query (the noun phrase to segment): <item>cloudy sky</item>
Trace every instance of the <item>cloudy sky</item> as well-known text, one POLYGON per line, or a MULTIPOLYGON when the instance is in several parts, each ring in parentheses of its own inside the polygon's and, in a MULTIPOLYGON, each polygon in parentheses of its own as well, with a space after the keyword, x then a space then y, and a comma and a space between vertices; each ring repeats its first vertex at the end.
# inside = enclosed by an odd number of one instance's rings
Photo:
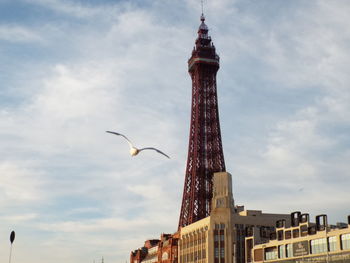
MULTIPOLYGON (((190 111, 191 83, 187 70, 187 62, 195 41, 201 9, 199 0, 0 0, 0 263, 8 260, 10 231, 14 229, 17 234, 13 250, 13 262, 40 263, 100 262, 103 255, 105 262, 126 262, 131 250, 142 246, 144 240, 175 231, 177 227, 186 163, 190 111), (153 152, 145 152, 134 158, 128 156, 128 145, 120 138, 107 134, 104 130, 114 130, 127 134, 138 146, 156 146, 171 156, 170 160, 153 152)), ((350 16, 349 0, 205 0, 206 22, 221 59, 221 67, 218 73, 218 96, 223 144, 227 171, 232 174, 235 203, 250 208, 272 213, 308 212, 313 216, 326 212, 331 223, 345 221, 349 212, 350 158, 350 16)))

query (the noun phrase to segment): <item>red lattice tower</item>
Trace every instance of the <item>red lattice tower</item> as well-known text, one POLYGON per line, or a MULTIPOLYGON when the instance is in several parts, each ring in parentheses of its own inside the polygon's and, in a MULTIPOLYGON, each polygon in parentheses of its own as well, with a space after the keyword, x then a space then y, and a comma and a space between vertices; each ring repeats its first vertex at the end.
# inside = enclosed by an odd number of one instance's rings
POLYGON ((216 53, 215 48, 208 33, 208 26, 204 23, 205 19, 202 13, 201 20, 201 24, 198 30, 198 37, 196 40, 192 55, 188 62, 189 69, 189 73, 192 79, 192 105, 188 155, 183 196, 179 224, 179 228, 193 223, 205 217, 209 216, 211 208, 212 188, 212 181, 214 172, 221 172, 225 171, 225 166, 221 138, 217 98, 216 75, 219 68, 219 57, 216 53))

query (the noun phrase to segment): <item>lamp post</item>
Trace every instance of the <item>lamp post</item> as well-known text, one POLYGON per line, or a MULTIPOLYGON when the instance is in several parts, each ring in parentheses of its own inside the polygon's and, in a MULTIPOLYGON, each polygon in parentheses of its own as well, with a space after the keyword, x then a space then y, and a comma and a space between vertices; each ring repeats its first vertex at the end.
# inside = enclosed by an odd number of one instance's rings
POLYGON ((328 237, 328 227, 326 224, 325 229, 325 234, 326 238, 327 250, 326 262, 329 263, 329 251, 330 247, 328 237))
POLYGON ((10 248, 9 263, 11 263, 12 251, 12 245, 14 241, 15 237, 15 231, 12 231, 10 235, 10 244, 11 242, 10 248))

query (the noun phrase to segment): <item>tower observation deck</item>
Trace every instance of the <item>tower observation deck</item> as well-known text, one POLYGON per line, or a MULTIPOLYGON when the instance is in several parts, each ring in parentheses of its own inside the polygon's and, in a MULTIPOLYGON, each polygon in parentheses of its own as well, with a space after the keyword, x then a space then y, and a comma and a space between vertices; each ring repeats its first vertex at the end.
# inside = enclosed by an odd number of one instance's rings
POLYGON ((179 228, 186 226, 206 217, 209 216, 211 209, 211 201, 213 193, 213 174, 216 172, 225 172, 225 167, 220 128, 218 108, 216 74, 219 68, 219 57, 208 33, 208 28, 206 24, 204 15, 202 14, 201 19, 201 23, 198 30, 198 36, 196 40, 192 55, 188 62, 188 70, 192 80, 192 97, 191 118, 189 139, 188 154, 182 203, 179 221, 179 228))

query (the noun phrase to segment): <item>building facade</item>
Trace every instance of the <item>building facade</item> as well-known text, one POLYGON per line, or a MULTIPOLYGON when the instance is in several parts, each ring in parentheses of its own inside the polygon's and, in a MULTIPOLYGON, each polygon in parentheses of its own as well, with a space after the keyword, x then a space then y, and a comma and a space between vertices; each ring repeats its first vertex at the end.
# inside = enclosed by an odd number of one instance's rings
POLYGON ((173 234, 161 234, 160 239, 154 239, 145 241, 144 246, 131 252, 130 257, 130 263, 153 263, 158 262, 169 263, 173 263, 177 262, 178 252, 178 247, 179 233, 175 233, 173 234))
POLYGON ((309 215, 298 212, 291 213, 291 225, 282 220, 276 221, 276 228, 267 238, 261 239, 261 233, 253 229, 250 230, 247 238, 246 236, 246 254, 247 262, 283 262, 287 263, 298 262, 335 262, 350 263, 350 215, 347 223, 339 223, 336 225, 328 225, 326 215, 322 215, 316 216, 315 224, 309 221, 309 215))
POLYGON ((180 229, 179 252, 179 263, 241 263, 245 262, 245 245, 246 229, 253 227, 260 229, 274 229, 275 221, 280 220, 289 221, 289 215, 283 214, 273 214, 263 213, 259 210, 244 210, 244 206, 234 206, 234 202, 232 192, 232 182, 231 175, 225 171, 220 173, 215 173, 213 179, 213 187, 212 210, 210 216, 180 229))

